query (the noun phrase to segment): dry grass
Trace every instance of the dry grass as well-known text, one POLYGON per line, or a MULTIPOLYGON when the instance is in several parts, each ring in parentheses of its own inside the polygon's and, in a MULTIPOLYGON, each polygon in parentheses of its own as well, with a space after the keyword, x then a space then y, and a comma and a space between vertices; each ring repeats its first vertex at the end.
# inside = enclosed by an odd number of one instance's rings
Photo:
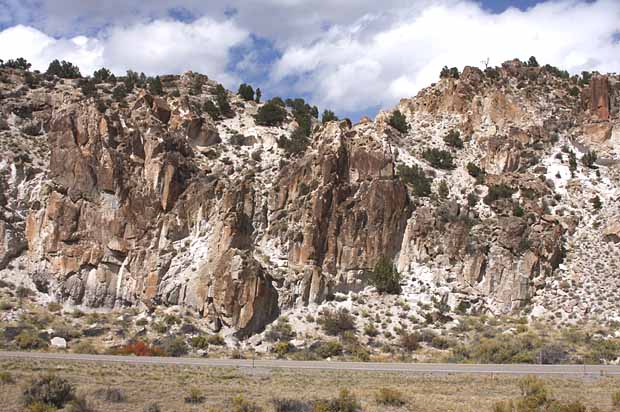
MULTIPOLYGON (((30 377, 46 372, 51 372, 68 379, 77 386, 78 392, 90 400, 97 411, 106 411, 113 407, 115 412, 142 412, 145 405, 157 402, 163 411, 187 412, 196 410, 196 406, 183 402, 190 388, 197 388, 205 397, 205 402, 200 405, 200 410, 226 410, 232 397, 242 394, 247 399, 257 402, 266 411, 272 411, 270 400, 275 397, 307 400, 333 398, 343 388, 348 388, 357 396, 366 412, 385 411, 385 406, 376 404, 376 395, 379 388, 395 389, 403 393, 406 404, 398 409, 419 412, 470 412, 491 411, 493 402, 518 396, 517 377, 501 377, 457 375, 417 375, 400 373, 333 371, 303 371, 219 368, 157 365, 136 365, 75 362, 9 360, 0 362, 0 370, 9 371, 17 383, 0 387, 0 404, 5 412, 20 412, 19 401, 20 388, 30 377), (110 386, 122 388, 128 399, 123 403, 111 404, 94 396, 97 391, 110 386)), ((545 378, 555 397, 567 400, 580 399, 590 406, 597 406, 607 410, 611 409, 611 394, 617 390, 620 378, 581 379, 545 378)))

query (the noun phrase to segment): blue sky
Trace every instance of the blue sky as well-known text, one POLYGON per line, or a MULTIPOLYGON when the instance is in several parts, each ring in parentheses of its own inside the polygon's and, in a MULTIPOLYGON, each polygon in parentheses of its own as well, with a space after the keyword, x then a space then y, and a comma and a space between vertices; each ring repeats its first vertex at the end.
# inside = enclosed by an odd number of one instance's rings
POLYGON ((85 75, 104 65, 119 74, 131 69, 153 74, 199 71, 235 90, 242 81, 261 87, 265 96, 303 97, 322 108, 331 108, 341 115, 356 119, 393 106, 400 98, 409 97, 436 80, 442 66, 480 65, 487 57, 493 66, 515 57, 525 59, 534 54, 541 63, 549 63, 577 73, 583 70, 620 71, 620 0, 483 0, 382 0, 380 9, 374 0, 148 0, 0 0, 0 58, 26 57, 42 71, 53 58, 67 59, 77 64, 85 75))

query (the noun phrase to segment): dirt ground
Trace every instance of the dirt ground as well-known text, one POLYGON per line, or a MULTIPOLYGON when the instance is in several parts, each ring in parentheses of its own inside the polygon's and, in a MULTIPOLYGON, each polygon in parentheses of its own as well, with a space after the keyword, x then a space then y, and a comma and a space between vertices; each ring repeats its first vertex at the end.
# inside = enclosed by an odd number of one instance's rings
MULTIPOLYGON (((136 365, 109 363, 39 361, 31 360, 0 361, 0 371, 9 372, 16 383, 0 385, 0 409, 5 412, 22 412, 19 401, 22 388, 30 378, 49 372, 70 380, 77 387, 77 393, 86 396, 93 404, 97 412, 143 412, 146 405, 156 402, 163 412, 193 412, 229 410, 230 399, 240 394, 260 405, 265 412, 273 410, 270 401, 273 397, 307 400, 334 398, 342 387, 351 390, 361 403, 363 411, 374 412, 388 409, 421 412, 468 412, 491 411, 495 401, 513 398, 519 395, 517 384, 519 377, 509 376, 441 375, 425 375, 401 373, 296 370, 238 369, 227 368, 151 365, 136 365), (376 403, 375 395, 380 387, 400 390, 405 395, 406 403, 402 408, 387 408, 376 403), (96 398, 95 391, 107 387, 122 389, 126 395, 126 402, 112 403, 96 398), (204 403, 196 405, 184 403, 184 397, 193 389, 197 389, 205 398, 204 403)), ((620 378, 603 377, 570 379, 548 376, 545 381, 556 398, 566 400, 581 400, 588 406, 611 410, 611 393, 620 390, 620 378)))

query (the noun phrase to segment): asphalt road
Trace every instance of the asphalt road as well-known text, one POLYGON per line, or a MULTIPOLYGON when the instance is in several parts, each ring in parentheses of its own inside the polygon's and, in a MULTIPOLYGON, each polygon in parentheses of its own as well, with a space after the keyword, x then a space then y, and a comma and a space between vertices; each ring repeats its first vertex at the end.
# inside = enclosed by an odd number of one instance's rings
POLYGON ((496 374, 519 375, 531 374, 538 375, 555 375, 571 377, 585 376, 620 375, 620 366, 614 365, 541 365, 509 364, 505 365, 483 364, 393 363, 357 362, 322 361, 257 360, 247 359, 242 360, 228 359, 193 358, 151 357, 51 353, 29 352, 0 352, 0 359, 21 359, 25 358, 39 360, 100 362, 106 363, 117 362, 133 364, 182 365, 193 366, 285 369, 298 370, 302 369, 383 372, 401 372, 423 374, 496 374))

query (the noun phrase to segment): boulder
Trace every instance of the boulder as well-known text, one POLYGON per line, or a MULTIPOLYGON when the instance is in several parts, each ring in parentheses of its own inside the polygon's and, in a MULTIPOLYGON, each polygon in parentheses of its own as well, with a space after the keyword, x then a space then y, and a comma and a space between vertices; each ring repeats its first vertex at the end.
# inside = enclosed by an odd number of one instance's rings
POLYGON ((61 337, 54 337, 50 340, 50 344, 53 348, 62 349, 66 349, 67 347, 67 340, 61 337))

